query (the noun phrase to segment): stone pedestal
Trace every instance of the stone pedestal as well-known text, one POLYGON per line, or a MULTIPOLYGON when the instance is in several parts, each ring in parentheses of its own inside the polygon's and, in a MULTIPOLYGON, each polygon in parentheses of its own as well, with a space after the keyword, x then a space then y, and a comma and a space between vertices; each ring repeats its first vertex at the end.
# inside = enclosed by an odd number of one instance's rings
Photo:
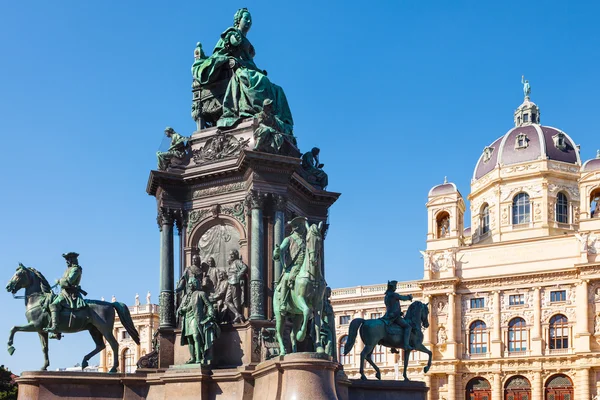
POLYGON ((267 400, 305 399, 318 400, 338 400, 334 376, 339 363, 331 361, 331 357, 325 354, 311 353, 293 353, 258 364, 253 374, 255 380, 254 391, 254 399, 267 400))
POLYGON ((148 392, 145 374, 117 374, 74 372, 59 372, 40 371, 36 372, 24 372, 17 380, 19 387, 18 400, 52 400, 56 399, 67 400, 144 400, 148 392))
POLYGON ((351 384, 348 391, 349 395, 348 400, 426 400, 429 389, 424 382, 412 381, 407 382, 403 381, 385 380, 370 380, 350 379, 351 384))

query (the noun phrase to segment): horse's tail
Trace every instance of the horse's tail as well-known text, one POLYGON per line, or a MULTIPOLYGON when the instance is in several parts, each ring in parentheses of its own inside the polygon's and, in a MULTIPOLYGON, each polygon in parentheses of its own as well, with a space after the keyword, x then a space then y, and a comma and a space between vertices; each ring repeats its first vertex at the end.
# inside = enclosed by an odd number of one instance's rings
POLYGON ((112 305, 116 310, 120 320, 124 327, 136 344, 140 345, 139 334, 134 325, 127 305, 121 302, 111 302, 112 305))
POLYGON ((361 327, 365 320, 361 318, 355 318, 351 323, 349 329, 348 339, 344 345, 344 355, 348 354, 354 345, 360 327, 361 327))

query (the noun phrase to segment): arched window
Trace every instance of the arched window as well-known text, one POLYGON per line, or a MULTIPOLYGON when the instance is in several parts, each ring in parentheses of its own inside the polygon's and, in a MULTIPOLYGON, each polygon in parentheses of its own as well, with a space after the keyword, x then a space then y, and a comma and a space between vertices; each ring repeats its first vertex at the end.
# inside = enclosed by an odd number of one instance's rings
POLYGON ((592 218, 600 218, 600 188, 596 188, 598 189, 593 190, 590 196, 590 211, 591 209, 590 216, 592 218))
POLYGON ((471 379, 467 384, 466 389, 466 400, 490 400, 492 395, 491 392, 491 387, 490 383, 486 379, 479 377, 471 379))
POLYGON ((348 355, 344 355, 344 349, 347 342, 348 336, 343 336, 340 341, 339 344, 339 352, 338 352, 340 364, 344 365, 353 364, 353 354, 351 351, 348 355))
POLYGON ((525 224, 530 222, 530 204, 529 195, 525 193, 519 193, 514 197, 513 202, 512 209, 513 221, 513 225, 525 224))
POLYGON ((132 350, 128 348, 126 348, 123 352, 122 358, 123 370, 126 373, 131 373, 135 372, 135 370, 134 355, 132 350))
POLYGON ((479 320, 474 322, 470 325, 469 334, 469 344, 470 354, 483 354, 487 353, 487 331, 486 324, 482 321, 479 320))
POLYGON ((574 395, 573 384, 570 378, 563 374, 555 375, 548 380, 545 386, 546 399, 561 400, 574 400, 574 395))
POLYGON ((553 316, 550 320, 549 333, 549 349, 568 349, 569 339, 569 332, 568 321, 567 317, 561 314, 553 316))
POLYGON ((504 398, 507 400, 531 400, 531 386, 529 380, 522 376, 513 376, 507 380, 506 385, 505 383, 504 398))
POLYGON ((514 318, 509 322, 508 335, 508 342, 509 352, 514 352, 525 351, 527 347, 527 333, 525 320, 521 318, 514 318))
POLYGON ((481 234, 486 234, 490 229, 490 224, 489 205, 485 202, 481 210, 480 218, 481 234))
POLYGON ((556 212, 556 221, 560 223, 568 223, 568 200, 565 194, 561 192, 557 193, 556 212))

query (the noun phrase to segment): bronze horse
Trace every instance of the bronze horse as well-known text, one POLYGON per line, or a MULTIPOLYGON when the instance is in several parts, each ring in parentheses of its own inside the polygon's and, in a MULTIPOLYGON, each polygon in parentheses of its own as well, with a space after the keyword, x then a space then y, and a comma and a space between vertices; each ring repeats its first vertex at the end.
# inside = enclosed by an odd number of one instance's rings
MULTIPOLYGON (((365 346, 360 355, 360 369, 361 379, 366 379, 364 372, 364 362, 366 359, 375 370, 377 379, 381 379, 380 371, 376 364, 372 360, 371 356, 375 348, 379 344, 387 347, 396 348, 403 348, 402 340, 403 336, 401 331, 396 334, 390 335, 387 331, 386 323, 382 318, 367 320, 360 318, 356 318, 350 323, 348 339, 344 348, 344 355, 347 355, 351 350, 359 333, 365 346)), ((412 328, 409 342, 413 349, 419 351, 426 353, 429 357, 427 366, 423 369, 426 374, 431 367, 432 359, 432 352, 423 345, 423 337, 422 327, 429 328, 428 316, 429 312, 428 305, 416 300, 409 307, 404 318, 412 328)), ((410 350, 404 350, 404 365, 403 376, 406 381, 409 380, 406 373, 410 354, 410 350)))
MULTIPOLYGON (((88 360, 105 348, 104 339, 105 337, 115 355, 112 367, 108 373, 116 373, 119 364, 118 359, 118 343, 113 334, 115 310, 119 317, 121 322, 135 343, 139 345, 139 335, 134 325, 127 306, 120 302, 109 302, 94 300, 86 300, 87 307, 77 310, 63 309, 59 316, 58 331, 66 333, 73 333, 88 330, 96 345, 95 349, 84 357, 81 365, 83 369, 88 366, 88 360)), ((42 370, 46 370, 49 365, 48 352, 48 333, 43 329, 49 326, 50 316, 47 306, 51 303, 55 296, 46 278, 36 269, 19 264, 16 272, 6 286, 6 290, 14 295, 21 289, 25 289, 25 301, 28 324, 21 326, 15 326, 11 329, 8 343, 10 356, 14 353, 13 340, 15 332, 37 332, 40 338, 45 361, 42 370)))

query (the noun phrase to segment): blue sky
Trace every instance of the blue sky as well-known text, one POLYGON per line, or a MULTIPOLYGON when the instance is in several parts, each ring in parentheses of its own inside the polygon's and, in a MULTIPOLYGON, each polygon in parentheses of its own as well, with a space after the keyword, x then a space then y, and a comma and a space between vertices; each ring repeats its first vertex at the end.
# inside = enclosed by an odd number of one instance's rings
MULTIPOLYGON (((600 7, 596 2, 438 2, 432 1, 328 2, 133 2, 31 1, 0 4, 0 120, 2 128, 4 172, 0 200, 4 227, 0 232, 3 286, 19 262, 38 268, 53 282, 64 270, 63 252, 78 251, 84 271, 82 284, 91 298, 110 297, 132 304, 137 291, 143 300, 148 289, 157 301, 159 241, 154 200, 144 190, 166 125, 188 136, 196 126, 190 117, 190 71, 195 43, 200 40, 208 54, 239 7, 249 7, 254 20, 248 37, 256 49, 256 64, 269 72, 270 79, 284 88, 294 117, 296 134, 302 151, 319 145, 332 190, 343 194, 331 210, 326 255, 327 280, 332 287, 380 283, 388 279, 409 280, 422 278, 423 266, 418 250, 425 248, 427 191, 446 177, 467 197, 473 169, 482 149, 513 126, 512 113, 522 100, 521 74, 531 81, 532 99, 540 106, 542 123, 563 129, 580 145, 584 160, 595 156, 598 141, 599 33, 596 20, 600 7)), ((0 362, 17 372, 41 367, 42 359, 37 334, 20 333, 16 336, 14 357, 1 349, 0 362)), ((51 369, 74 365, 94 346, 86 332, 50 342, 51 369)), ((0 329, 0 343, 6 343, 10 326, 25 323, 23 304, 5 292, 0 329)))

